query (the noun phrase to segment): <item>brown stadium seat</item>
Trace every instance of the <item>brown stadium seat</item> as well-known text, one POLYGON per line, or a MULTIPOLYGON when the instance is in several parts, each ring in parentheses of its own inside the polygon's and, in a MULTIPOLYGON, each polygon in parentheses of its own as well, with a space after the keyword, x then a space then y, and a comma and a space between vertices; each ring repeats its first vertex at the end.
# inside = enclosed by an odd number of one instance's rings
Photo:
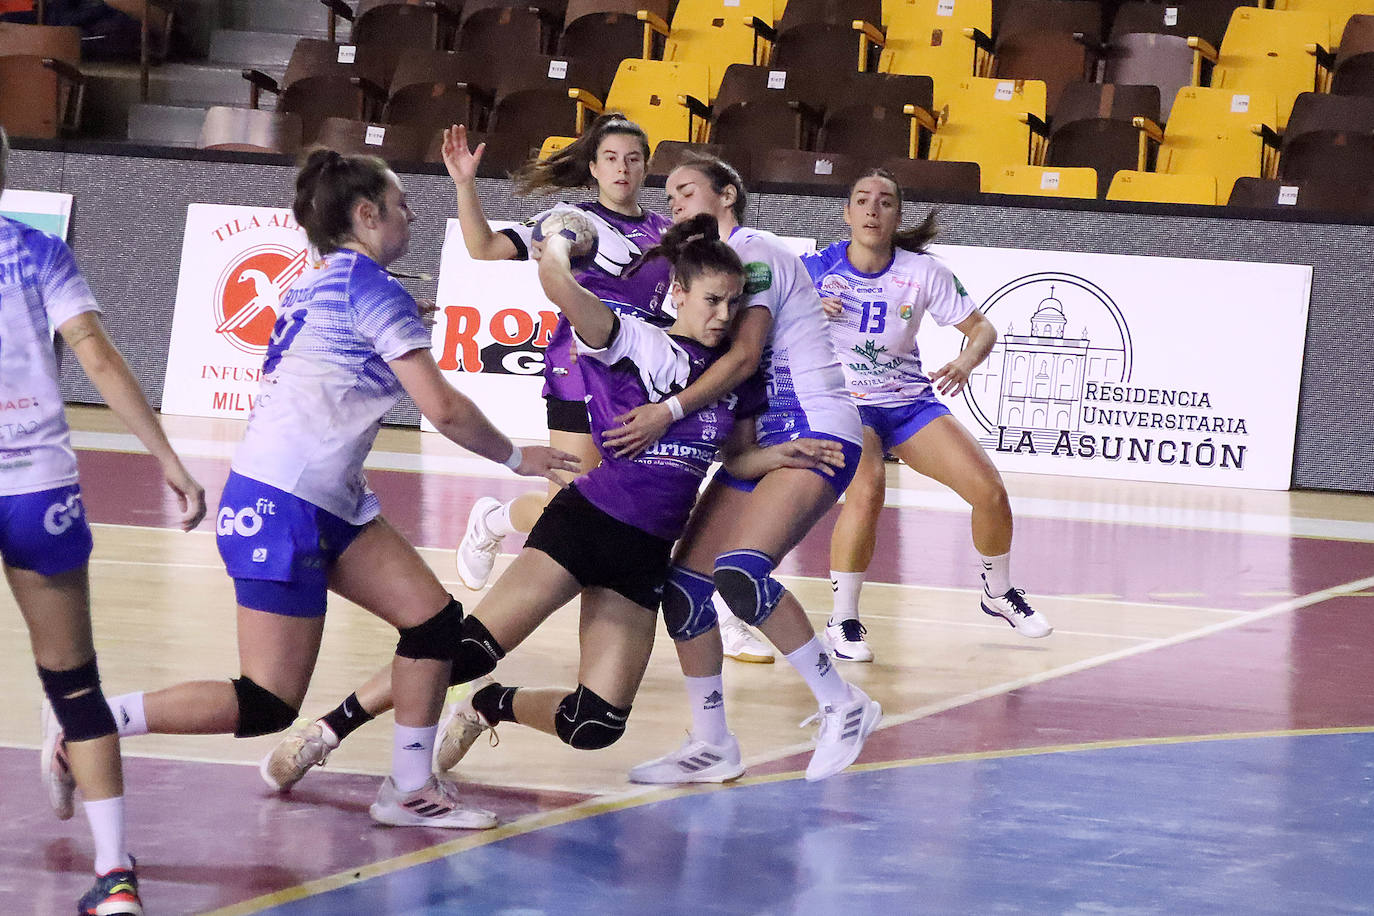
POLYGON ((1342 31, 1334 64, 1331 92, 1344 95, 1374 95, 1374 15, 1355 15, 1350 18, 1342 31))
POLYGON ((774 147, 813 148, 821 117, 820 107, 808 103, 805 80, 798 78, 815 71, 789 71, 744 64, 732 64, 727 70, 712 110, 710 137, 712 142, 761 150, 774 147))
MULTIPOLYGON (((1046 83, 1047 99, 1054 103, 1067 83, 1092 79, 1098 57, 1101 33, 1101 7, 1091 0, 1010 0, 1004 12, 994 40, 989 49, 993 55, 987 75, 998 79, 1037 80, 1046 83)), ((1051 108, 1048 113, 1052 117, 1055 111, 1051 108)))
POLYGON ((1287 126, 1283 134, 1284 147, 1308 132, 1319 130, 1344 130, 1359 133, 1374 133, 1374 98, 1358 96, 1339 96, 1325 93, 1303 92, 1296 98, 1287 126))
POLYGON ((710 155, 720 158, 735 168, 747 186, 752 182, 752 154, 746 149, 719 144, 703 143, 688 143, 680 141, 664 141, 659 144, 650 160, 647 174, 656 177, 665 177, 675 168, 696 154, 710 155))
POLYGON ((489 60, 549 52, 554 49, 566 8, 566 0, 465 0, 456 44, 457 50, 476 53, 489 60))
POLYGON ((536 150, 546 137, 555 135, 576 136, 581 132, 575 102, 569 97, 569 89, 585 91, 604 99, 609 88, 600 61, 588 63, 579 59, 528 54, 491 65, 490 77, 494 82, 494 99, 487 129, 512 141, 517 137, 536 150))
POLYGON ((493 84, 489 81, 490 69, 457 52, 413 49, 401 58, 391 81, 390 93, 380 120, 390 124, 411 124, 427 135, 434 129, 460 123, 476 128, 482 126, 493 99, 493 84))
POLYGON ((916 158, 925 144, 923 130, 927 131, 935 125, 930 111, 934 89, 933 79, 926 76, 853 73, 844 80, 834 80, 831 95, 824 100, 825 113, 817 146, 819 150, 856 155, 869 160, 901 156, 916 158))
POLYGON ((941 190, 968 193, 978 193, 981 189, 981 170, 977 163, 969 162, 915 160, 906 158, 884 160, 882 167, 893 173, 902 189, 920 191, 941 190))
POLYGON ((1198 78, 1194 62, 1200 60, 1184 37, 1152 33, 1138 33, 1132 32, 1115 37, 1107 48, 1104 70, 1104 82, 1117 84, 1152 85, 1159 90, 1161 102, 1161 118, 1167 122, 1173 101, 1181 89, 1195 85, 1198 78))
POLYGON ((1368 181, 1355 185, 1321 176, 1316 176, 1302 181, 1290 180, 1247 178, 1237 179, 1227 205, 1234 207, 1290 209, 1308 211, 1323 211, 1337 213, 1366 214, 1374 213, 1374 181, 1368 181))
MULTIPOLYGON (((777 26, 770 62, 777 69, 835 74, 867 68, 869 36, 881 34, 882 0, 789 0, 777 26)), ((874 54, 872 60, 875 65, 878 57, 874 54)))
POLYGON ((561 53, 589 61, 594 59, 602 61, 602 68, 612 76, 621 61, 628 58, 661 58, 663 39, 651 30, 647 30, 636 14, 641 9, 665 22, 670 16, 670 0, 569 0, 559 45, 561 53), (650 47, 644 47, 647 38, 650 47))
POLYGON ((417 129, 404 125, 375 124, 363 121, 332 117, 324 120, 313 143, 346 154, 363 154, 379 156, 389 162, 417 162, 423 159, 425 151, 425 139, 417 129))
POLYGON ((845 154, 786 149, 773 149, 752 156, 753 178, 756 183, 792 184, 847 189, 857 180, 864 168, 860 159, 845 154))
POLYGON ((1374 134, 1340 130, 1310 130, 1284 144, 1278 165, 1278 178, 1304 180, 1318 177, 1339 181, 1349 186, 1354 186, 1368 181, 1374 174, 1374 134))
POLYGON ((1147 0, 1129 0, 1118 7, 1112 23, 1110 36, 1113 40, 1127 34, 1160 34, 1183 38, 1199 37, 1214 47, 1219 47, 1234 8, 1256 4, 1239 0, 1186 0, 1176 3, 1160 3, 1147 0))
POLYGON ((213 106, 207 112, 198 143, 199 148, 246 152, 260 152, 294 155, 302 148, 302 129, 300 115, 293 113, 219 106, 213 106))
POLYGON ((106 5, 135 19, 140 23, 140 100, 148 101, 149 66, 152 59, 162 60, 167 57, 169 39, 173 28, 173 19, 178 0, 103 0, 106 5))
POLYGON ((387 98, 386 91, 404 49, 387 45, 337 45, 318 39, 301 39, 296 43, 281 84, 259 70, 244 70, 241 75, 250 83, 250 107, 257 108, 261 91, 278 94, 277 110, 295 112, 301 115, 305 141, 310 143, 325 118, 332 117, 367 120, 380 111, 387 98))
POLYGON ((1123 86, 1072 82, 1061 95, 1051 124, 1044 165, 1052 167, 1089 167, 1096 170, 1099 182, 1098 197, 1104 197, 1116 172, 1123 169, 1144 169, 1148 163, 1142 161, 1140 135, 1132 120, 1137 117, 1159 121, 1160 102, 1159 91, 1155 86, 1123 86))
MULTIPOLYGON (((452 47, 463 5, 463 0, 359 0, 356 12, 347 17, 352 20, 351 41, 356 44, 384 43, 403 47, 437 50, 452 47)), ((348 10, 345 4, 337 4, 342 10, 348 10)))
POLYGON ((61 133, 75 131, 79 127, 85 79, 79 68, 80 56, 80 31, 76 28, 0 23, 0 124, 16 137, 55 138, 61 133))

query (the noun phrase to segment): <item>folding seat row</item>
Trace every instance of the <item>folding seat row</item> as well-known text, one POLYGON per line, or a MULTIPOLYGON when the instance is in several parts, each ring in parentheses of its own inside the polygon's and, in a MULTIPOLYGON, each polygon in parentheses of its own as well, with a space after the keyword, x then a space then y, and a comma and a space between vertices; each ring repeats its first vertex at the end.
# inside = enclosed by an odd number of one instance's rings
POLYGON ((74 27, 43 26, 0 22, 0 124, 17 137, 52 138, 75 131, 79 125, 86 79, 80 69, 80 31, 74 27))

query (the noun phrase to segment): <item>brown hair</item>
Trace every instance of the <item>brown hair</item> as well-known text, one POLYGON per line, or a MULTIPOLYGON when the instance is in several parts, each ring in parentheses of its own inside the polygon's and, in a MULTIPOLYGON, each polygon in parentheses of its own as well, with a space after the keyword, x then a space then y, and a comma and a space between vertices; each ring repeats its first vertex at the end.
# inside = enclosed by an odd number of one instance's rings
POLYGON ((649 139, 643 128, 618 113, 607 113, 598 117, 575 142, 554 153, 546 160, 532 159, 519 168, 512 177, 516 180, 520 194, 530 194, 558 188, 585 187, 594 180, 589 168, 597 155, 602 141, 609 135, 625 135, 639 139, 646 165, 650 155, 649 139))
POLYGON ((744 225, 747 208, 747 193, 742 179, 735 168, 720 158, 697 152, 691 152, 676 166, 680 168, 685 167, 694 169, 708 179, 714 193, 721 195, 729 187, 734 187, 736 191, 736 200, 731 209, 738 224, 744 225))
POLYGON ((658 244, 644 253, 631 272, 656 256, 667 258, 673 269, 673 279, 688 291, 696 279, 706 273, 724 273, 741 277, 745 276, 745 269, 737 253, 720 237, 718 220, 712 214, 700 213, 665 230, 658 244))
MULTIPOLYGON (((894 234, 893 241, 894 247, 922 254, 938 233, 937 210, 931 210, 919 224, 909 227, 899 227, 894 234)), ((900 219, 901 195, 901 188, 894 174, 886 169, 878 167, 870 169, 861 175, 849 189, 851 198, 858 182, 871 177, 877 177, 891 182, 897 191, 898 211, 900 219)))
POLYGON ((322 255, 339 250, 352 236, 352 210, 359 198, 371 201, 385 214, 385 196, 389 183, 387 176, 389 168, 385 161, 375 156, 351 155, 345 156, 334 150, 320 148, 311 151, 304 161, 297 176, 293 215, 305 231, 310 242, 322 255))

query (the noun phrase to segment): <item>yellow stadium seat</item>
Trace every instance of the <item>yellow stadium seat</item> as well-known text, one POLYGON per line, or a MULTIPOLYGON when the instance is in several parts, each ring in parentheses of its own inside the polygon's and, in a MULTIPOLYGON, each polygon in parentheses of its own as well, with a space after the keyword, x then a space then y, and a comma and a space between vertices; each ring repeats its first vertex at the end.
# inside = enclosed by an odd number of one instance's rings
POLYGON ((729 64, 767 64, 770 44, 761 36, 772 32, 775 11, 774 0, 679 0, 670 25, 649 12, 639 11, 639 18, 645 22, 645 44, 647 48, 651 30, 666 36, 662 59, 669 62, 699 64, 709 68, 710 96, 702 101, 712 101, 729 64))
POLYGON ((984 176, 1008 166, 1025 165, 1033 160, 1031 127, 1027 125, 1027 115, 1043 122, 1045 116, 1046 90, 1044 82, 1031 80, 1021 81, 969 77, 959 81, 946 93, 944 106, 939 113, 937 128, 931 140, 928 159, 944 161, 965 161, 978 163, 984 176))
POLYGON ((1063 168, 1023 165, 1006 167, 987 173, 983 183, 982 191, 990 193, 1089 199, 1095 199, 1097 195, 1097 174, 1095 169, 1086 167, 1063 168))
POLYGON ((571 145, 577 138, 573 137, 559 136, 551 136, 546 138, 541 146, 539 153, 539 159, 546 160, 555 153, 571 145))
POLYGON ((1278 113, 1273 94, 1261 91, 1243 92, 1207 87, 1186 87, 1179 91, 1171 111, 1166 131, 1144 118, 1133 119, 1143 136, 1159 144, 1155 172, 1177 175, 1209 175, 1215 178, 1220 200, 1228 199, 1236 178, 1263 176, 1267 170, 1266 135, 1277 141, 1272 129, 1278 113))
POLYGON ((1274 95, 1278 105, 1278 128, 1283 129, 1297 94, 1306 91, 1323 90, 1329 82, 1329 72, 1334 64, 1330 18, 1323 12, 1307 13, 1240 7, 1233 12, 1220 48, 1214 59, 1216 63, 1211 82, 1212 87, 1238 92, 1266 91, 1274 95))
POLYGON ((1185 204, 1197 204, 1214 205, 1218 203, 1218 180, 1208 175, 1174 174, 1122 170, 1117 172, 1113 179, 1107 194, 1107 200, 1185 204))
POLYGON ((935 84, 935 104, 943 106, 947 95, 958 82, 976 75, 979 61, 977 46, 966 30, 976 30, 986 35, 991 34, 992 0, 884 0, 884 22, 886 37, 879 63, 879 72, 931 76, 935 84))
POLYGON ((1331 41, 1337 45, 1342 32, 1351 16, 1374 13, 1374 4, 1367 0, 1274 0, 1270 7, 1282 11, 1323 14, 1329 17, 1331 25, 1331 41))
POLYGON ((644 128, 649 137, 651 152, 662 139, 704 143, 707 123, 704 106, 710 88, 708 70, 704 64, 679 63, 651 60, 628 59, 621 62, 604 103, 584 90, 571 88, 568 95, 577 102, 579 127, 584 121, 586 112, 618 111, 644 128))

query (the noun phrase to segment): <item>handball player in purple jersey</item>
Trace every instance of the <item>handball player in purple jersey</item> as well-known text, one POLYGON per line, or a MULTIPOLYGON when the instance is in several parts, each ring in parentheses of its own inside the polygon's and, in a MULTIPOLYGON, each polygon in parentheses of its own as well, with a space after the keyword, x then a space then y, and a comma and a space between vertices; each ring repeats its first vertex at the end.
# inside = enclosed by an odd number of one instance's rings
MULTIPOLYGON (((574 205, 588 216, 597 231, 598 243, 594 262, 573 272, 580 284, 617 313, 632 315, 662 327, 673 320, 662 312, 662 303, 668 287, 668 264, 661 258, 640 265, 643 252, 656 245, 670 221, 659 213, 643 210, 638 201, 649 157, 648 139, 643 129, 616 113, 598 117, 578 140, 544 160, 532 160, 515 174, 518 190, 525 194, 594 186, 597 199, 574 205)), ((550 445, 578 455, 585 470, 601 459, 590 435, 583 382, 569 321, 561 315, 545 351, 544 386, 550 445)), ((535 220, 496 232, 488 225, 476 190, 475 177, 485 146, 469 150, 465 128, 459 125, 446 132, 442 155, 456 188, 458 215, 469 254, 476 260, 529 259, 535 220)), ((558 487, 551 487, 546 494, 528 493, 505 504, 486 496, 474 504, 455 560, 463 584, 476 592, 487 585, 502 538, 509 534, 528 532, 558 487)))
MULTIPOLYGON (((771 449, 754 448, 752 425, 736 422, 736 413, 761 408, 761 396, 729 393, 676 419, 657 443, 630 459, 602 452, 602 462, 555 495, 528 536, 526 546, 464 622, 453 674, 454 684, 477 681, 466 697, 450 708, 434 761, 439 773, 453 767, 483 730, 508 721, 546 731, 578 749, 603 749, 620 738, 649 658, 673 542, 681 535, 707 470, 728 440, 727 465, 741 477, 760 476, 782 466, 817 468, 843 460, 834 444, 813 440, 791 441, 771 449), (487 677, 502 659, 560 607, 581 596, 579 685, 575 688, 519 688, 493 683, 487 677)), ((672 228, 651 255, 662 254, 674 268, 670 293, 677 318, 667 329, 615 311, 576 280, 569 266, 569 239, 558 235, 534 246, 542 286, 575 331, 586 383, 591 427, 598 435, 628 409, 668 399, 691 384, 722 354, 742 293, 745 273, 738 257, 719 237, 715 219, 708 215, 672 228)), ((355 728, 360 711, 347 719, 330 714, 310 727, 304 740, 279 746, 281 789, 293 784, 355 728)))

